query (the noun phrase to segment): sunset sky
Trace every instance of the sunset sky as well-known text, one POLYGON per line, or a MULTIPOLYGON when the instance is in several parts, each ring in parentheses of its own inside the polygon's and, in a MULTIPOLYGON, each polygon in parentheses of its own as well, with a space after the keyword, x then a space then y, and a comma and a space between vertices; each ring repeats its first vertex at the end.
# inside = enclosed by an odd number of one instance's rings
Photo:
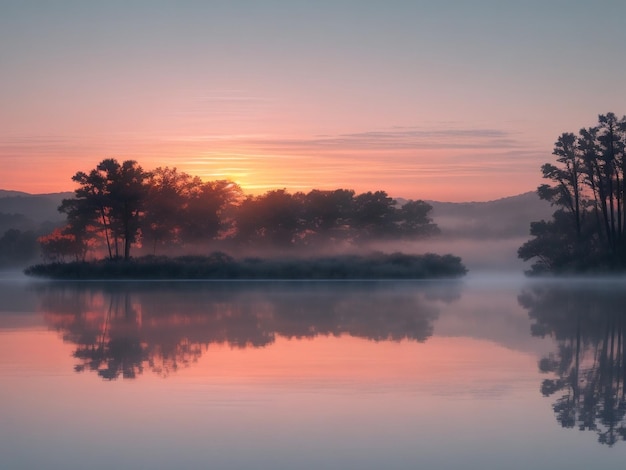
POLYGON ((297 190, 351 188, 360 191, 384 189, 392 196, 456 201, 493 199, 533 190, 541 182, 539 166, 549 160, 558 134, 594 124, 599 113, 626 114, 626 4, 623 0, 429 1, 386 0, 284 1, 54 1, 0 0, 0 188, 40 193, 75 189, 70 178, 78 170, 91 170, 102 158, 135 159, 146 169, 169 165, 209 180, 229 178, 239 183, 248 192, 261 192, 271 188, 297 190))

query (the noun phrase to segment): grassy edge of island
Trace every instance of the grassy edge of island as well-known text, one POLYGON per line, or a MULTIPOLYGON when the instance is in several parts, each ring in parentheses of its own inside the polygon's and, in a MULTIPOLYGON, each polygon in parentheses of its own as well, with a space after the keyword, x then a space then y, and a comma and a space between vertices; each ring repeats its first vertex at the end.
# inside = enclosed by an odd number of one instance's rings
POLYGON ((206 256, 184 256, 172 258, 164 256, 148 256, 126 260, 103 260, 78 262, 59 262, 33 265, 25 269, 25 275, 58 280, 164 280, 168 279, 211 280, 348 280, 371 279, 418 279, 457 278, 466 274, 467 270, 460 257, 449 254, 441 255, 429 253, 419 255, 400 253, 383 254, 322 256, 311 258, 246 258, 238 260, 222 252, 216 252, 206 256))

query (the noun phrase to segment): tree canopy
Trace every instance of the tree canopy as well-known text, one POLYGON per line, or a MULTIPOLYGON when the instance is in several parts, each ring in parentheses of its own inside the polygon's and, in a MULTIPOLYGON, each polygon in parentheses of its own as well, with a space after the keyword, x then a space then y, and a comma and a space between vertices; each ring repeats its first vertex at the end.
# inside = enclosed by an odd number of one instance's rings
POLYGON ((626 266, 626 117, 618 118, 613 112, 598 116, 597 126, 581 129, 578 134, 564 133, 557 139, 554 149, 555 163, 547 163, 542 166, 543 177, 551 182, 539 186, 538 193, 541 198, 550 201, 557 209, 551 221, 532 222, 530 233, 534 237, 517 250, 519 257, 525 260, 535 259, 531 272, 574 272, 592 270, 624 270, 626 266))
POLYGON ((88 256, 129 259, 132 245, 145 254, 188 252, 194 248, 235 249, 242 247, 283 249, 332 245, 356 244, 377 240, 412 239, 435 235, 440 232, 430 217, 431 206, 423 201, 410 201, 401 206, 384 191, 372 191, 360 194, 348 189, 324 190, 290 193, 284 189, 272 190, 260 195, 245 195, 236 183, 226 180, 204 182, 199 178, 168 167, 146 171, 135 161, 130 160, 120 163, 114 159, 105 159, 89 172, 78 171, 72 178, 78 185, 73 198, 64 200, 59 210, 67 215, 66 226, 40 239, 44 254, 49 260, 84 259, 88 256))
POLYGON ((94 169, 87 173, 78 171, 71 179, 81 185, 76 189, 74 198, 64 200, 59 211, 66 213, 68 218, 68 226, 64 233, 71 234, 87 246, 88 240, 99 234, 105 238, 108 257, 112 259, 119 257, 129 258, 131 245, 136 242, 139 233, 141 216, 144 208, 146 188, 144 182, 149 175, 135 161, 129 160, 120 164, 116 159, 105 159, 94 169))

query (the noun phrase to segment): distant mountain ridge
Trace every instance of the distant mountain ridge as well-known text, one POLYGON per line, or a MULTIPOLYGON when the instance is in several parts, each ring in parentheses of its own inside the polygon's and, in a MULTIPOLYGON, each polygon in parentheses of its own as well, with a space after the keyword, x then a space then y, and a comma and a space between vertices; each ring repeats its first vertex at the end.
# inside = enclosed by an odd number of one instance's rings
POLYGON ((39 226, 43 224, 59 224, 65 219, 64 215, 57 211, 63 199, 74 196, 72 192, 41 194, 32 194, 16 191, 12 191, 0 190, 0 215, 0 219, 6 223, 0 224, 0 232, 12 228, 16 228, 22 230, 39 226), (4 227, 12 221, 18 222, 16 225, 4 227))
POLYGON ((540 199, 536 192, 532 191, 521 194, 484 202, 445 202, 426 200, 433 208, 431 216, 441 229, 443 236, 453 238, 506 238, 529 237, 530 222, 550 219, 555 209, 549 202, 540 199))
POLYGON ((6 197, 25 196, 31 196, 31 194, 19 191, 8 190, 4 190, 0 189, 0 198, 6 197))

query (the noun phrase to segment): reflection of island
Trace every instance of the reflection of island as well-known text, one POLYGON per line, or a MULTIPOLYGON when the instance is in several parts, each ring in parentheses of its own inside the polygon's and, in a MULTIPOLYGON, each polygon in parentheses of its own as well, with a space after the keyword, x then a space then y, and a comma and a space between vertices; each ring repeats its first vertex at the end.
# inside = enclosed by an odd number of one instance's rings
POLYGON ((557 341, 558 350, 541 359, 539 366, 542 372, 550 373, 556 378, 544 380, 541 389, 544 396, 557 395, 553 408, 558 422, 564 427, 596 431, 599 442, 611 446, 620 440, 626 440, 626 319, 623 307, 626 303, 626 295, 621 286, 605 287, 575 286, 549 285, 535 287, 525 290, 519 297, 520 304, 528 310, 533 323, 532 334, 538 336, 551 336, 557 341))
POLYGON ((213 283, 77 284, 64 283, 41 286, 38 297, 47 323, 63 334, 63 339, 77 345, 74 355, 79 361, 76 371, 91 370, 108 379, 137 377, 147 367, 158 374, 166 375, 197 360, 209 344, 226 344, 236 347, 261 347, 271 344, 277 336, 296 338, 345 334, 377 341, 388 340, 404 340, 425 341, 433 332, 433 322, 438 314, 437 301, 449 302, 458 297, 459 285, 452 282, 436 285, 427 284, 327 283, 302 284, 296 283, 259 283, 243 284, 213 283))

